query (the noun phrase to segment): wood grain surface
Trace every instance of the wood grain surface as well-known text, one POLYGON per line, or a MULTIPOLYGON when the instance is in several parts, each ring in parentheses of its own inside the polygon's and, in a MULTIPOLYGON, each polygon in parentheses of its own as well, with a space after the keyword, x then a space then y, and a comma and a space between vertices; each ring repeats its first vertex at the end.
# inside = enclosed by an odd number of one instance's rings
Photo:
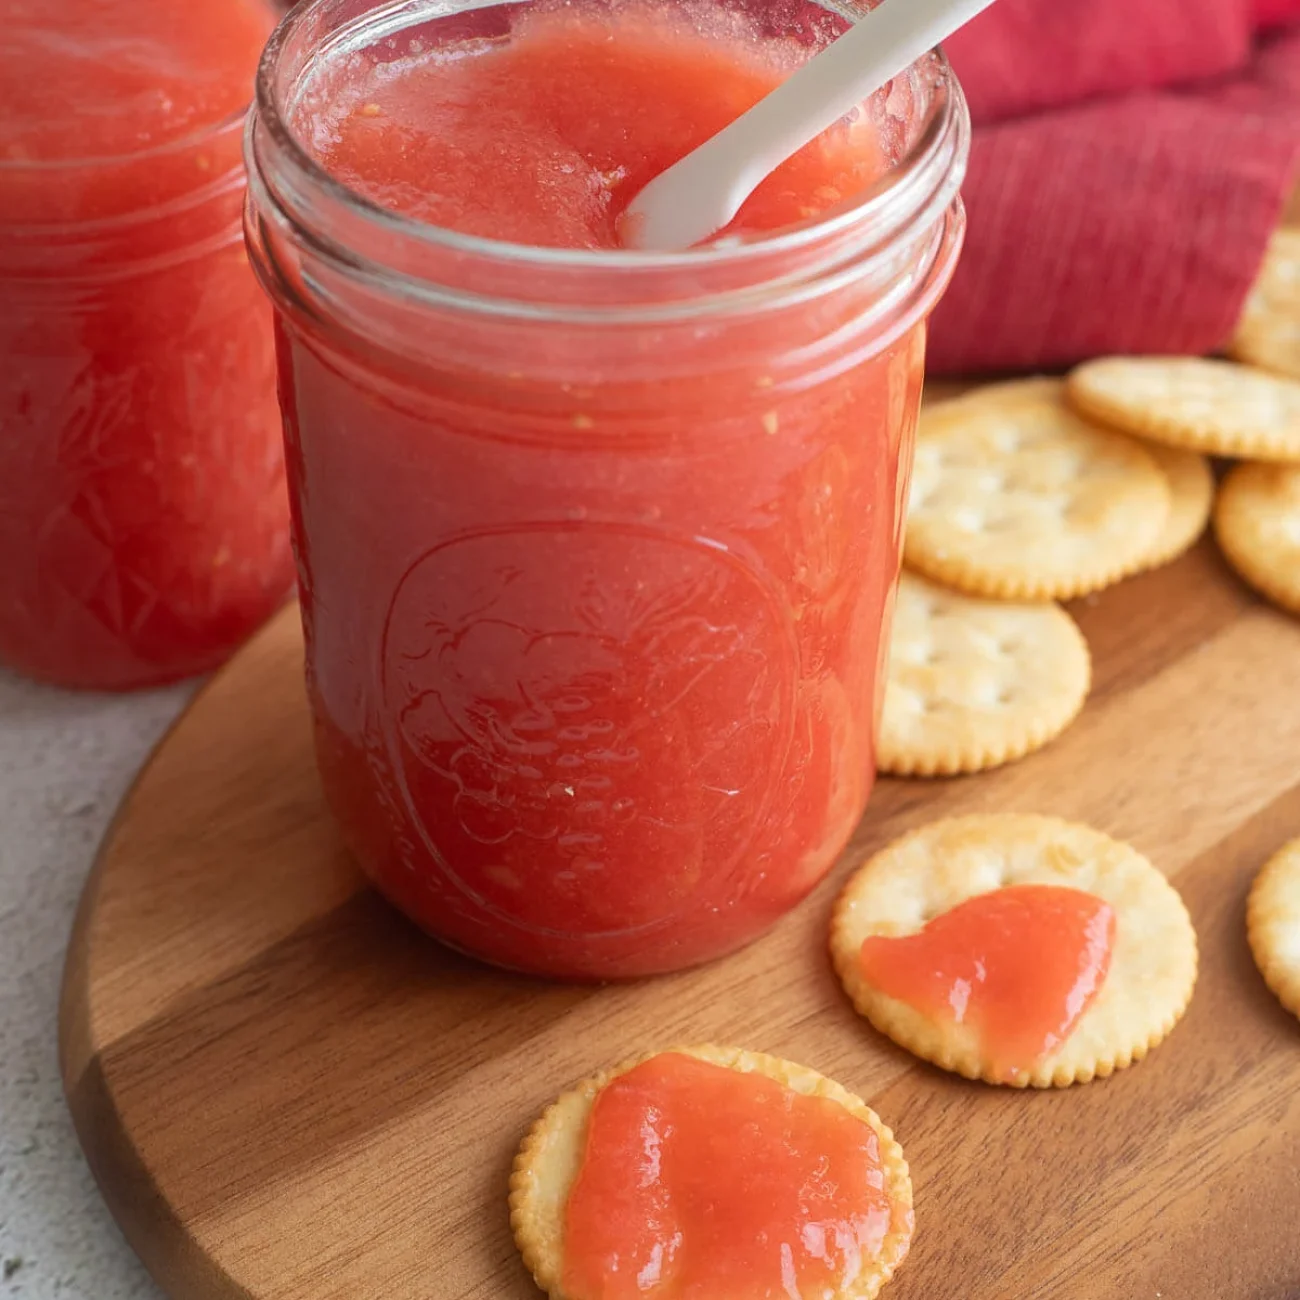
POLYGON ((1300 1026, 1265 990, 1244 941, 1244 898, 1256 868, 1286 839, 1300 834, 1300 623, 1258 604, 1230 573, 1208 539, 1175 565, 1130 581, 1074 608, 1096 657, 1095 691, 1081 719, 1051 748, 980 778, 880 783, 853 845, 828 882, 771 933, 738 956, 680 976, 604 988, 550 986, 475 966, 426 941, 366 889, 334 836, 313 771, 295 610, 287 610, 210 685, 161 746, 122 809, 87 889, 69 956, 61 1028, 66 1089, 78 1130, 109 1205, 157 1278, 179 1300, 534 1300, 510 1238, 505 1201, 507 1171, 521 1132, 552 1096, 585 1074, 647 1047, 713 1039, 805 1061, 865 1096, 895 1129, 913 1166, 918 1229, 912 1254, 886 1294, 893 1300, 1116 1300, 1293 1300, 1300 1295, 1300 1026), (1148 1060, 1106 1082, 1029 1095, 966 1082, 914 1061, 856 1018, 830 971, 824 937, 830 903, 846 874, 869 851, 921 820, 973 809, 1036 811, 1081 819, 1134 843, 1175 880, 1201 937, 1201 977, 1187 1018, 1148 1060))

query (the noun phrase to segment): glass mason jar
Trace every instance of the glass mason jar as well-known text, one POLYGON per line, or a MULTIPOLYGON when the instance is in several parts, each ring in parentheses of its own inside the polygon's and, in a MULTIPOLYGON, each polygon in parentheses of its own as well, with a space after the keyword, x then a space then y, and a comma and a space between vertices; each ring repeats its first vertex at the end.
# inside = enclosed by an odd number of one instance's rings
POLYGON ((243 112, 207 130, 127 157, 49 163, 0 158, 0 511, 0 661, 27 674, 67 686, 125 690, 187 676, 217 665, 286 597, 293 583, 280 425, 274 390, 274 340, 271 317, 242 247, 241 218, 245 183, 240 146, 243 112))
MULTIPOLYGON (((630 977, 714 959, 754 938, 822 879, 861 817, 874 776, 873 744, 922 373, 925 319, 948 281, 964 231, 957 191, 969 142, 961 90, 937 52, 896 82, 888 100, 894 167, 874 190, 836 213, 778 233, 670 256, 525 247, 460 235, 380 209, 328 176, 289 123, 328 109, 319 70, 382 39, 386 53, 464 39, 480 20, 501 31, 504 9, 379 0, 315 0, 283 22, 265 54, 246 145, 251 179, 246 230, 255 267, 277 308, 281 394, 306 646, 306 671, 323 789, 350 848, 383 894, 440 941, 505 967, 565 978, 630 977)), ((833 31, 846 20, 787 0, 770 12, 775 31, 833 31)))

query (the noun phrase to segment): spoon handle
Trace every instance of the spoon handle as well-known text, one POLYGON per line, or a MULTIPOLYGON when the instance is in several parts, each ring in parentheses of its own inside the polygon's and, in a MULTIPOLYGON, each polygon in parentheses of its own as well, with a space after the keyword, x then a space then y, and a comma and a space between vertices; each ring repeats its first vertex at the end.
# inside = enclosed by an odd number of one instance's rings
POLYGON ((840 37, 804 64, 758 103, 644 187, 629 206, 623 219, 622 236, 627 247, 662 250, 683 249, 711 236, 730 221, 757 185, 774 169, 994 1, 990 0, 883 0, 840 37))

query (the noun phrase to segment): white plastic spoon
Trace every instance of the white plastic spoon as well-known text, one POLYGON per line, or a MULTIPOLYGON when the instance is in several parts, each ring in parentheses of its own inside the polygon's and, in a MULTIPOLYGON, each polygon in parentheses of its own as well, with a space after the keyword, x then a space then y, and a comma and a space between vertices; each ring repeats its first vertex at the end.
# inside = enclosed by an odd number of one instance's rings
POLYGON ((635 196, 620 222, 620 235, 626 248, 664 251, 683 250, 708 238, 729 223, 758 184, 780 164, 987 7, 994 0, 884 0, 745 113, 650 182, 635 196))

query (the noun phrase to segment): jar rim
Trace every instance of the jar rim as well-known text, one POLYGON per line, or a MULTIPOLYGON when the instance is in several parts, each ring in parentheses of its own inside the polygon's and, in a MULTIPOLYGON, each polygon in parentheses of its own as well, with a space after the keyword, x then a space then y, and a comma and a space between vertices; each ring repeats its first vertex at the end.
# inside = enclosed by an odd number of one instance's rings
MULTIPOLYGON (((965 99, 942 48, 936 47, 911 66, 929 62, 934 71, 934 101, 921 128, 905 153, 877 181, 844 205, 776 231, 737 235, 682 251, 572 248, 523 244, 460 232, 385 207, 339 180, 312 154, 289 124, 275 87, 280 55, 297 32, 327 0, 313 0, 292 7, 273 31, 259 62, 249 129, 265 129, 273 147, 307 183, 379 232, 410 241, 440 253, 461 255, 547 271, 673 272, 742 267, 748 261, 796 253, 866 225, 930 163, 950 132, 953 114, 961 114, 965 99)), ((420 15, 419 6, 430 0, 394 0, 368 17, 378 24, 380 14, 410 11, 415 22, 420 15)), ((816 0, 830 12, 856 23, 863 10, 824 0, 816 0)), ((527 0, 472 0, 458 11, 523 3, 527 0)))
POLYGON ((254 104, 249 100, 232 112, 213 122, 205 124, 172 139, 128 152, 52 159, 32 159, 0 158, 0 172, 54 173, 79 169, 91 169, 134 164, 185 152, 226 133, 242 131, 245 120, 254 104))

